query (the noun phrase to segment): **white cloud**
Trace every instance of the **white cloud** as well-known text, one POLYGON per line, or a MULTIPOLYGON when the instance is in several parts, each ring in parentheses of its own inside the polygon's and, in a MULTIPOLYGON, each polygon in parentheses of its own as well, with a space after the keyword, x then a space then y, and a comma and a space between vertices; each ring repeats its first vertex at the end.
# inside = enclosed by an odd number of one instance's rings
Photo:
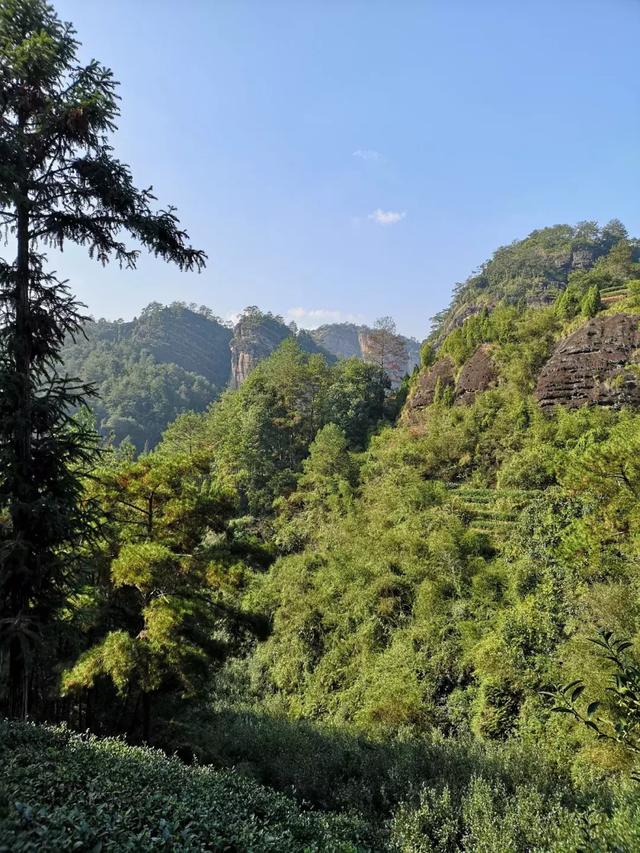
POLYGON ((371 149, 358 149, 352 152, 352 156, 361 159, 365 161, 375 161, 381 159, 381 155, 378 151, 371 149))
POLYGON ((379 208, 369 214, 368 218, 381 225, 387 226, 396 224, 406 217, 406 211, 385 211, 379 208))
POLYGON ((328 323, 333 323, 350 322, 361 323, 362 319, 361 315, 349 314, 336 309, 294 307, 287 311, 285 317, 289 321, 294 321, 303 328, 316 328, 321 325, 328 323))

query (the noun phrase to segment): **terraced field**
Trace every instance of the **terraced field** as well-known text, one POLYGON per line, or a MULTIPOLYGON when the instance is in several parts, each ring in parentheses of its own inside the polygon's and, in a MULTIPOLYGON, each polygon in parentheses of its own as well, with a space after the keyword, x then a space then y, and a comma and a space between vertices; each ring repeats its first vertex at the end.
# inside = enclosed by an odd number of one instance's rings
POLYGON ((454 500, 456 507, 468 521, 470 530, 492 536, 500 537, 509 531, 516 521, 521 510, 536 492, 532 490, 480 488, 462 484, 448 483, 447 487, 454 493, 454 500))
POLYGON ((613 304, 622 300, 628 295, 628 290, 626 286, 610 286, 601 290, 600 294, 602 302, 605 305, 613 304))

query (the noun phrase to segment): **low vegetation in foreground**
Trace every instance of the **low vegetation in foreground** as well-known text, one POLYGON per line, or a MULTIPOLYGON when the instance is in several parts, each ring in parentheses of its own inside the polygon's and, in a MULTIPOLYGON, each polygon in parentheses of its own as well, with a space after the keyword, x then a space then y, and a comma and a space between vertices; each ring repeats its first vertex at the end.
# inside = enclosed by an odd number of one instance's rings
MULTIPOLYGON (((332 786, 343 787, 335 796, 361 805, 366 812, 315 810, 294 796, 275 792, 250 778, 247 764, 232 770, 217 770, 208 766, 188 765, 153 748, 128 746, 122 740, 75 733, 66 728, 0 721, 0 762, 4 770, 0 787, 0 853, 35 851, 232 851, 257 853, 299 851, 427 853, 545 851, 560 853, 638 850, 640 846, 640 791, 629 783, 612 787, 592 779, 577 786, 566 772, 522 745, 482 745, 452 741, 387 745, 353 741, 304 727, 271 737, 283 765, 306 766, 306 781, 330 799, 332 786), (390 800, 403 794, 408 798, 389 813, 390 800)), ((268 736, 270 723, 260 734, 270 760, 268 736)))
POLYGON ((0 785, 0 850, 4 853, 23 851, 151 851, 292 851, 353 851, 370 849, 362 823, 355 819, 321 814, 305 809, 292 799, 265 788, 237 773, 216 771, 208 767, 189 766, 154 749, 128 746, 120 740, 75 734, 66 729, 4 722, 0 724, 0 764, 3 769, 0 785))

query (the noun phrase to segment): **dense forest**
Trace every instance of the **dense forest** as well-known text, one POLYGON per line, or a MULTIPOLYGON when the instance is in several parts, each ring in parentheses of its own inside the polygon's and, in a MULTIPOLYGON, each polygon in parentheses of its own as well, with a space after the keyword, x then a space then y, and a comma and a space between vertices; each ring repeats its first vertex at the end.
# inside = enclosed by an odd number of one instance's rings
MULTIPOLYGON (((272 353, 285 340, 294 338, 305 352, 324 354, 328 361, 351 356, 376 364, 376 342, 381 330, 337 322, 312 331, 300 330, 280 317, 251 306, 243 311, 235 324, 224 322, 206 307, 176 302, 167 306, 152 302, 132 321, 86 320, 80 334, 68 335, 61 352, 64 368, 69 375, 91 384, 97 393, 90 404, 98 431, 105 438, 117 444, 128 441, 139 451, 155 447, 164 429, 180 414, 191 411, 202 412, 228 387, 237 388, 257 363, 272 353)), ((419 361, 419 343, 398 334, 393 326, 388 335, 399 354, 399 362, 392 378, 397 386, 405 374, 410 373, 419 361)))
POLYGON ((99 65, 76 66, 73 36, 41 0, 3 0, 0 4, 2 69, 0 217, 16 234, 17 260, 1 263, 2 341, 0 357, 0 851, 372 851, 492 853, 496 851, 634 851, 640 849, 640 245, 619 222, 555 225, 501 249, 461 287, 422 346, 420 366, 399 383, 390 375, 401 354, 388 317, 370 333, 370 357, 334 357, 298 333, 287 334, 231 388, 217 367, 233 333, 205 311, 151 306, 134 325, 97 323, 82 337, 82 319, 67 289, 48 274, 35 246, 75 241, 102 260, 136 261, 121 232, 182 269, 200 268, 207 258, 191 245, 173 210, 158 212, 105 142, 117 115, 110 74, 99 65), (172 367, 162 361, 168 333, 186 311, 193 348, 171 349, 172 367), (115 443, 94 431, 95 414, 116 433, 116 418, 132 420, 115 443), (81 363, 101 396, 72 378, 81 363))

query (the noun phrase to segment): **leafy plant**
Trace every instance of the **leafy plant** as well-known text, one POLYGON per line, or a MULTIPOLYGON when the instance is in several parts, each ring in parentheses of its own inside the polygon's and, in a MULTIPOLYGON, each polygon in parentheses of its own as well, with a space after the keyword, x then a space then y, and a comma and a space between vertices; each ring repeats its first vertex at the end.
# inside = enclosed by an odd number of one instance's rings
MULTIPOLYGON (((640 753, 640 666, 624 653, 634 646, 630 641, 617 638, 611 630, 604 630, 590 641, 598 647, 601 657, 612 664, 611 684, 607 688, 609 702, 603 699, 591 701, 586 704, 582 698, 588 687, 582 679, 575 680, 553 692, 545 692, 557 700, 557 704, 552 708, 552 712, 569 714, 578 722, 594 732, 599 739, 614 742, 633 755, 636 760, 640 753)), ((640 773, 635 772, 633 777, 640 781, 640 773)))

